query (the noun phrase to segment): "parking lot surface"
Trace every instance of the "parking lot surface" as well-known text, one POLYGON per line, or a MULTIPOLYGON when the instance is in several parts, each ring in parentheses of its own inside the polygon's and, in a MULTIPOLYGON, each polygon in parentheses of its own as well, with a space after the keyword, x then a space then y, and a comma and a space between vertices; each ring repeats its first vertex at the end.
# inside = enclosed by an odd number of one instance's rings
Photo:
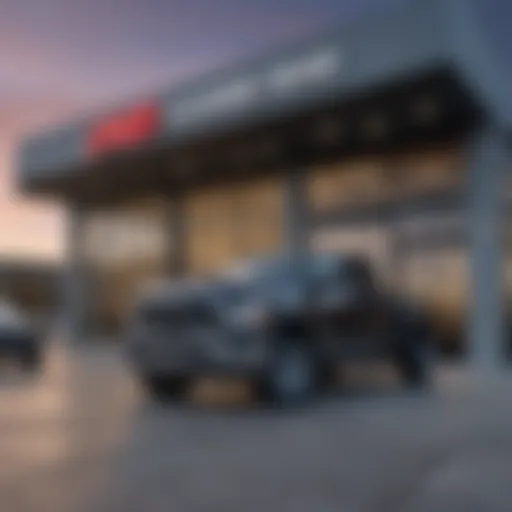
POLYGON ((51 349, 45 374, 36 379, 5 367, 0 376, 0 510, 8 512, 27 511, 155 512, 166 511, 291 511, 295 512, 448 511, 512 511, 512 414, 510 406, 512 379, 505 373, 477 376, 462 368, 440 366, 431 393, 404 392, 387 372, 369 368, 348 378, 345 389, 322 398, 305 408, 287 411, 270 410, 241 399, 219 404, 223 397, 192 396, 186 403, 169 407, 153 403, 142 394, 116 349, 107 348, 69 348, 58 344, 51 349))

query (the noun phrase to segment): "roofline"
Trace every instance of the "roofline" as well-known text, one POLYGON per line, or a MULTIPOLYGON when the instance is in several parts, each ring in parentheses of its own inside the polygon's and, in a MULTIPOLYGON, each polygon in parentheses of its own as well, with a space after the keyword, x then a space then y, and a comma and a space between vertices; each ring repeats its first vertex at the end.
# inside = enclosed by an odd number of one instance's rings
MULTIPOLYGON (((396 0, 391 7, 378 9, 322 33, 248 59, 243 59, 192 79, 185 80, 152 96, 161 109, 163 118, 162 125, 153 142, 160 140, 167 144, 178 145, 185 139, 196 136, 205 130, 216 133, 226 125, 233 130, 237 122, 268 116, 269 120, 277 115, 307 107, 313 99, 318 102, 335 97, 342 98, 371 85, 376 86, 392 79, 398 80, 422 69, 448 63, 456 70, 471 93, 481 103, 491 119, 506 130, 512 130, 512 106, 508 100, 508 85, 512 83, 504 75, 483 29, 480 25, 473 0, 458 0, 454 2, 443 0, 396 0), (304 90, 294 90, 286 97, 273 97, 270 91, 261 89, 263 81, 274 68, 305 58, 313 58, 316 52, 328 60, 331 49, 334 69, 327 69, 324 83, 317 83, 317 90, 309 84, 304 90), (234 110, 206 107, 216 105, 216 93, 230 94, 232 85, 240 87, 236 91, 249 94, 248 104, 239 104, 234 110)), ((27 138, 21 146, 19 168, 22 186, 30 183, 31 178, 45 179, 46 173, 73 168, 84 161, 82 141, 91 123, 122 110, 127 100, 110 109, 85 116, 73 122, 46 133, 27 138)))

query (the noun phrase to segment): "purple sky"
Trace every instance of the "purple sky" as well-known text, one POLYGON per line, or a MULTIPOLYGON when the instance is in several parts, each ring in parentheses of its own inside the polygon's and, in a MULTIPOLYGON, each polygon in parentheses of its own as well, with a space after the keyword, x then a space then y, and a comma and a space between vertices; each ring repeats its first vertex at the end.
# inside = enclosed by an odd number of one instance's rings
MULTIPOLYGON (((379 8, 396 0, 0 0, 0 206, 1 218, 11 220, 0 224, 0 256, 4 250, 42 253, 60 251, 61 215, 56 210, 23 202, 12 188, 12 151, 23 134, 52 124, 77 112, 150 91, 230 62, 319 31, 338 22, 346 22, 366 11, 379 8)), ((505 30, 497 31, 498 43, 505 54, 512 53, 511 39, 512 7, 510 0, 477 0, 484 3, 485 16, 505 30)))
POLYGON ((13 129, 12 122, 23 124, 35 109, 60 111, 113 101, 112 99, 144 92, 215 67, 219 65, 310 33, 332 24, 336 20, 347 20, 368 8, 391 0, 134 0, 2 0, 0 26, 0 131, 13 129))

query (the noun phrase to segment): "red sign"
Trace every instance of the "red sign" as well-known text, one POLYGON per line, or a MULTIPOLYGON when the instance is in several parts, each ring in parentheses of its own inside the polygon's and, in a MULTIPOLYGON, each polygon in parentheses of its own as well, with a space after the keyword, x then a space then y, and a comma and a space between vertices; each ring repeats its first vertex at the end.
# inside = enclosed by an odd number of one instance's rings
POLYGON ((87 136, 86 147, 88 154, 92 156, 124 150, 137 146, 153 137, 159 129, 160 118, 158 106, 152 103, 145 103, 114 114, 97 122, 90 130, 87 136))

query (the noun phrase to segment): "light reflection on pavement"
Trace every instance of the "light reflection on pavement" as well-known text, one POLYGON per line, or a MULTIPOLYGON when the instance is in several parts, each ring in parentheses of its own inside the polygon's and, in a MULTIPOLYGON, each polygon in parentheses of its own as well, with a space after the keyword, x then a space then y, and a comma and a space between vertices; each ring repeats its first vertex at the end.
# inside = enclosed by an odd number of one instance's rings
POLYGON ((0 376, 0 512, 89 512, 232 511, 355 512, 512 511, 512 416, 509 405, 511 378, 490 379, 475 387, 464 371, 438 371, 436 389, 429 395, 404 393, 384 375, 379 385, 373 388, 361 382, 339 395, 325 398, 302 410, 280 412, 244 406, 220 410, 189 405, 166 407, 151 403, 142 396, 118 354, 111 349, 70 349, 57 345, 52 348, 45 374, 35 379, 7 369, 0 376))
POLYGON ((51 347, 44 373, 38 376, 24 375, 12 368, 3 368, 0 377, 0 492, 0 510, 8 512, 78 510, 86 504, 87 500, 99 492, 107 477, 108 464, 129 425, 127 417, 134 402, 130 396, 129 382, 116 364, 107 367, 92 360, 71 354, 62 346, 51 347))

